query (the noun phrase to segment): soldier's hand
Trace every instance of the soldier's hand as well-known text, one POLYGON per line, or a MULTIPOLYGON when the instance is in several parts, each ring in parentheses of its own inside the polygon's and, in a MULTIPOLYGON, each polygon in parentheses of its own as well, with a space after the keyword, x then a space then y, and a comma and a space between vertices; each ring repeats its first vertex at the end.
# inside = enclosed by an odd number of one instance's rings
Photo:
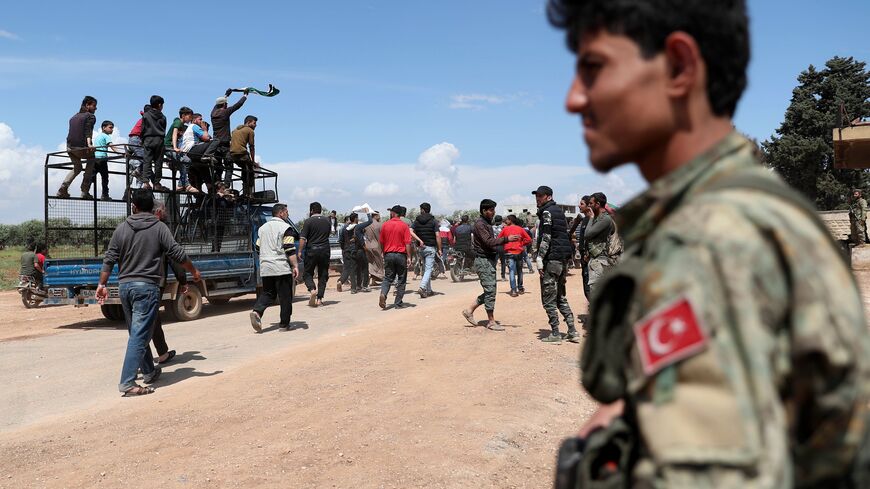
POLYGON ((540 275, 543 275, 544 270, 544 266, 543 259, 540 256, 536 257, 535 262, 537 268, 540 275))
POLYGON ((619 400, 612 403, 599 406, 597 410, 586 422, 581 428, 577 435, 581 438, 586 438, 595 430, 607 427, 614 419, 622 415, 624 407, 624 401, 619 400))

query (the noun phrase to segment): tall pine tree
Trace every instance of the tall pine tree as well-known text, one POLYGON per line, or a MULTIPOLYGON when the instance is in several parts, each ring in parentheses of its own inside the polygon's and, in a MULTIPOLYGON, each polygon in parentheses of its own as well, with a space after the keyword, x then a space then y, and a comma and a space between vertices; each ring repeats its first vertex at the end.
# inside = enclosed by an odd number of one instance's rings
POLYGON ((866 64, 850 58, 834 57, 827 62, 824 69, 819 71, 812 65, 798 76, 799 85, 794 89, 790 105, 786 111, 784 120, 774 136, 762 144, 765 163, 780 173, 787 182, 805 194, 822 210, 843 208, 847 205, 850 188, 865 188, 870 181, 870 174, 865 170, 843 170, 834 168, 832 129, 839 126, 840 102, 844 103, 848 114, 853 118, 870 116, 870 73, 865 68, 866 64))

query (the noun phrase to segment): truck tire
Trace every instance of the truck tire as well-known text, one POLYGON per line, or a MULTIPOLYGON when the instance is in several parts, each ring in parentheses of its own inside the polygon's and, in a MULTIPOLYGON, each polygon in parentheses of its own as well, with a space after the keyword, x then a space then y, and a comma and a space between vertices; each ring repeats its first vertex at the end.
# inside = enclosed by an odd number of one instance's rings
POLYGON ((219 296, 217 297, 208 297, 207 299, 209 304, 216 305, 221 305, 229 303, 230 297, 224 296, 219 296))
POLYGON ((201 314, 203 305, 201 292, 199 288, 195 286, 190 286, 185 294, 179 294, 177 298, 172 303, 170 309, 174 317, 180 321, 188 321, 197 319, 201 314))
POLYGON ((105 318, 111 320, 115 321, 124 320, 124 316, 122 306, 118 304, 104 304, 100 306, 101 311, 105 318))

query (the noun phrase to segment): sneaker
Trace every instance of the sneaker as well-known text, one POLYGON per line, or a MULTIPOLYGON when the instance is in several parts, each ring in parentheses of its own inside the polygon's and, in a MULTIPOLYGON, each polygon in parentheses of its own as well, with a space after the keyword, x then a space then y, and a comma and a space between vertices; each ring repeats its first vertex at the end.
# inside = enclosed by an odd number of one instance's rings
POLYGON ((382 294, 379 295, 379 307, 382 309, 386 309, 386 304, 387 296, 382 293, 382 294))
POLYGON ((261 320, 261 316, 255 311, 250 311, 250 317, 251 325, 256 333, 261 333, 262 329, 261 320))
POLYGON ((465 310, 463 310, 462 313, 463 317, 473 326, 477 327, 477 322, 474 320, 473 313, 465 310))
POLYGON ((424 299, 428 297, 428 293, 426 290, 422 289, 418 289, 417 293, 420 295, 421 299, 424 299))
POLYGON ((351 294, 355 294, 359 293, 359 290, 357 289, 352 289, 351 292, 351 294))
POLYGON ((289 331, 290 329, 289 325, 283 324, 279 324, 278 330, 284 332, 289 331))
POLYGON ((543 342, 548 343, 561 343, 561 336, 557 333, 551 333, 550 335, 540 340, 543 342))
POLYGON ((510 296, 513 297, 518 297, 518 292, 514 290, 513 289, 510 293, 510 296))
POLYGON ((520 294, 524 294, 525 292, 524 288, 520 287, 519 289, 518 287, 518 293, 520 294))
POLYGON ((394 304, 394 308, 399 309, 403 309, 411 306, 410 305, 410 304, 402 302, 400 302, 394 304))
POLYGON ((316 291, 312 291, 311 293, 310 291, 310 297, 308 303, 309 307, 316 307, 317 297, 317 293, 316 291))
POLYGON ((108 201, 111 200, 111 199, 108 193, 103 193, 100 198, 100 200, 104 201, 108 201))
POLYGON ((569 329, 564 339, 567 341, 574 343, 578 343, 580 338, 580 335, 577 330, 572 328, 573 329, 569 329))
POLYGON ((359 291, 366 293, 372 292, 371 291, 370 287, 364 287, 359 291))
POLYGON ((83 191, 80 196, 81 199, 90 200, 94 200, 94 198, 89 192, 85 191, 83 191))
POLYGON ((58 190, 56 194, 56 197, 61 198, 68 198, 71 196, 70 195, 67 188, 62 186, 58 190))
POLYGON ((145 376, 143 376, 143 382, 146 384, 150 384, 154 383, 158 380, 160 376, 162 371, 160 367, 155 367, 155 369, 153 373, 149 375, 145 376))

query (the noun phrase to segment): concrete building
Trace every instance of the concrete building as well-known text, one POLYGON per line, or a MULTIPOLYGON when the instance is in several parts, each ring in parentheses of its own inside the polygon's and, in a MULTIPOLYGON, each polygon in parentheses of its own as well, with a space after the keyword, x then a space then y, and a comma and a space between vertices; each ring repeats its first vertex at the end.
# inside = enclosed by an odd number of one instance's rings
MULTIPOLYGON (((533 200, 530 203, 526 203, 516 204, 512 203, 498 204, 496 209, 498 214, 504 216, 512 214, 522 217, 529 215, 537 215, 537 205, 533 200)), ((566 217, 569 221, 577 215, 577 205, 571 204, 560 204, 556 203, 563 211, 566 217)))

